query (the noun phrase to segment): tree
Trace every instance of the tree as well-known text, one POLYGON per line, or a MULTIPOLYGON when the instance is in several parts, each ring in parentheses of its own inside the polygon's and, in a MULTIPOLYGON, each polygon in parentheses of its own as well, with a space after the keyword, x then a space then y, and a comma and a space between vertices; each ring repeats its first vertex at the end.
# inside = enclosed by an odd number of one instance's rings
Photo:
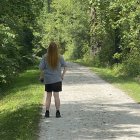
POLYGON ((99 58, 100 64, 105 65, 112 65, 115 63, 119 63, 123 65, 123 71, 128 74, 135 75, 139 74, 140 72, 140 56, 140 44, 139 40, 140 32, 139 20, 140 18, 139 1, 132 0, 128 1, 121 0, 123 1, 115 0, 107 1, 93 0, 91 2, 92 15, 91 16, 91 46, 93 51, 97 58, 98 56, 99 58), (100 48, 98 52, 96 54, 95 51, 99 48, 100 48))
POLYGON ((33 0, 22 1, 18 0, 7 0, 5 1, 1 1, 0 10, 0 47, 1 45, 0 52, 0 84, 8 83, 17 75, 20 70, 24 70, 28 65, 32 63, 32 54, 34 35, 34 31, 36 30, 37 24, 36 20, 37 18, 40 14, 40 10, 42 9, 43 5, 43 1, 33 0))
POLYGON ((56 40, 58 41, 61 47, 61 52, 66 54, 65 55, 69 58, 71 58, 73 59, 81 57, 82 58, 86 50, 86 49, 83 48, 86 46, 85 44, 89 43, 88 20, 88 16, 87 12, 88 6, 87 7, 88 2, 82 1, 68 0, 66 4, 65 0, 53 0, 51 3, 51 12, 48 12, 48 10, 45 10, 49 7, 48 6, 46 3, 46 8, 44 8, 43 14, 44 16, 42 22, 39 24, 41 24, 43 29, 42 34, 43 36, 42 43, 45 48, 51 39, 56 40), (46 22, 44 22, 44 19, 46 19, 46 22))

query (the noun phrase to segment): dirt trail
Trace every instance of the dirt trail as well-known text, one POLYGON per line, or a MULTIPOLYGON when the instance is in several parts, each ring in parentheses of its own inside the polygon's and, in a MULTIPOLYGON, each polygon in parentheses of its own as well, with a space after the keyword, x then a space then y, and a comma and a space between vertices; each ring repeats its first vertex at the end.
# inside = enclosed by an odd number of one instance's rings
MULTIPOLYGON (((123 92, 100 78, 86 67, 77 65, 78 64, 68 63, 69 69, 65 77, 63 84, 63 91, 60 95, 61 99, 61 110, 62 118, 55 118, 55 108, 53 99, 50 112, 51 117, 46 119, 43 116, 40 122, 40 127, 39 140, 140 140, 140 105, 135 103, 134 101, 123 92)), ((43 107, 42 115, 44 116, 45 108, 43 107)))

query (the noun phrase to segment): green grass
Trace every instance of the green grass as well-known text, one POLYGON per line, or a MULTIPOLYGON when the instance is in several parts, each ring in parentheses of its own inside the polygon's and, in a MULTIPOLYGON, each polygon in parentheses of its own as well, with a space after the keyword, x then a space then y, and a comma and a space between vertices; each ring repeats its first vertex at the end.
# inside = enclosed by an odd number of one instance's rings
POLYGON ((92 66, 89 65, 89 64, 82 62, 84 61, 79 60, 78 62, 77 60, 77 63, 90 67, 90 69, 96 73, 105 80, 121 89, 124 91, 132 98, 138 103, 140 103, 140 84, 139 82, 134 79, 136 78, 130 77, 125 76, 117 75, 115 71, 109 68, 99 68, 92 66))
MULTIPOLYGON (((37 134, 38 130, 38 122, 39 124, 40 115, 41 107, 40 109, 43 94, 43 90, 44 86, 39 83, 38 78, 39 72, 35 68, 33 69, 27 70, 27 71, 23 73, 17 78, 16 79, 10 87, 1 93, 0 94, 0 139, 3 140, 35 140, 38 138, 37 134)), ((116 76, 114 72, 110 69, 90 67, 90 68, 104 79, 109 82, 113 84, 127 92, 130 96, 138 102, 140 102, 140 85, 135 79, 130 77, 116 76)), ((87 64, 81 63, 84 65, 88 66, 87 64)))
POLYGON ((38 78, 39 73, 38 70, 34 70, 30 69, 23 73, 17 78, 15 80, 9 88, 4 90, 0 95, 0 139, 3 140, 35 140, 37 139, 38 125, 39 119, 40 117, 41 105, 43 90, 43 86, 39 83, 38 78))

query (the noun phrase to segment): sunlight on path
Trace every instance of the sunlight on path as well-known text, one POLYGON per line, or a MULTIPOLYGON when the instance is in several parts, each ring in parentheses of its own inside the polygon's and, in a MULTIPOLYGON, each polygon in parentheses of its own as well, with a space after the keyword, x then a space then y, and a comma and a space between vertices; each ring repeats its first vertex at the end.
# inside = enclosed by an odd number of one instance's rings
POLYGON ((69 69, 64 80, 63 87, 63 92, 59 95, 61 95, 61 106, 62 118, 56 119, 55 116, 55 111, 54 102, 52 102, 51 111, 51 117, 46 119, 43 117, 45 110, 43 110, 42 117, 40 124, 39 140, 140 140, 140 105, 136 104, 131 98, 126 95, 120 90, 114 87, 103 80, 93 73, 87 68, 76 64, 69 63, 69 69))

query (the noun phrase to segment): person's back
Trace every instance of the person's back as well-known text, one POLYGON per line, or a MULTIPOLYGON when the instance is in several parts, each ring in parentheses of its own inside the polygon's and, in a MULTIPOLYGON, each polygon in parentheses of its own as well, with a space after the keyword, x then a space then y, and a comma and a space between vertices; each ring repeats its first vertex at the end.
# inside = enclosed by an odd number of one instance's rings
POLYGON ((62 56, 59 55, 58 50, 57 44, 53 42, 51 42, 48 48, 48 50, 47 54, 44 55, 39 65, 41 72, 42 73, 40 79, 44 78, 43 79, 45 86, 45 90, 47 93, 46 104, 46 108, 45 117, 49 117, 49 110, 51 102, 52 93, 52 91, 55 99, 56 113, 56 117, 61 117, 59 109, 60 109, 60 103, 59 92, 62 91, 62 81, 64 77, 64 73, 65 75, 67 65, 62 56), (62 73, 61 72, 61 67, 64 67, 64 69, 62 73))
POLYGON ((57 65, 55 69, 52 68, 48 63, 47 58, 47 54, 45 54, 42 59, 39 68, 40 66, 40 69, 44 71, 44 82, 45 84, 49 84, 57 82, 62 81, 61 72, 61 67, 65 67, 67 66, 62 56, 59 56, 57 65))

